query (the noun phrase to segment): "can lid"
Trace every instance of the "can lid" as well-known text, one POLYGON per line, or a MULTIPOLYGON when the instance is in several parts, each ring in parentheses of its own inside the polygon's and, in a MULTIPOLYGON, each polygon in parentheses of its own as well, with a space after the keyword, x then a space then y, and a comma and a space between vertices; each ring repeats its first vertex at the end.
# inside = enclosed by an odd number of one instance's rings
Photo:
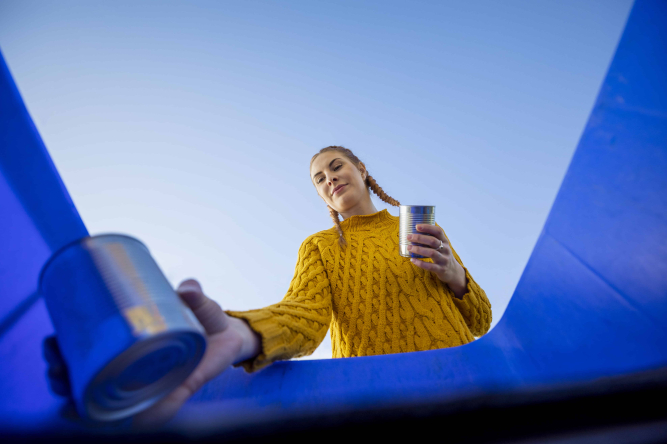
POLYGON ((195 331, 173 331, 147 338, 140 341, 113 359, 96 375, 86 388, 82 401, 82 408, 86 416, 99 421, 115 421, 135 414, 149 407, 160 400, 184 381, 200 361, 205 351, 206 341, 203 335, 195 331))
POLYGON ((401 214, 435 214, 435 206, 423 205, 400 205, 399 212, 401 214))

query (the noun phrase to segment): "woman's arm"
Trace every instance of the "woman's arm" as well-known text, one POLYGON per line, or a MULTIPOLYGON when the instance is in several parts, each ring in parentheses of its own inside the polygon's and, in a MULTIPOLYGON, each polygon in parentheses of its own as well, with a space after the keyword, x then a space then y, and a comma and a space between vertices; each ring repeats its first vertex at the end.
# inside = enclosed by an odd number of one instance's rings
POLYGON ((491 304, 484 290, 477 284, 463 264, 456 251, 452 247, 452 253, 458 264, 463 268, 466 278, 466 285, 464 295, 459 299, 452 300, 463 316, 464 320, 474 336, 478 337, 487 333, 490 327, 492 320, 492 313, 491 304))
POLYGON ((435 274, 441 282, 445 283, 456 297, 452 300, 463 316, 464 320, 474 336, 480 336, 488 332, 492 318, 491 305, 485 293, 472 277, 451 245, 442 228, 436 225, 417 224, 417 231, 427 233, 427 235, 417 234, 409 235, 407 239, 425 246, 409 246, 409 250, 417 254, 430 258, 433 262, 428 262, 417 259, 412 259, 413 264, 435 274))
POLYGON ((317 239, 310 236, 300 247, 295 273, 287 293, 281 302, 261 309, 240 312, 232 311, 226 312, 240 321, 249 324, 252 330, 258 333, 261 338, 261 351, 255 356, 240 363, 249 372, 258 370, 277 360, 283 360, 311 354, 319 345, 325 336, 331 321, 332 306, 330 285, 317 243, 317 239))
MULTIPOLYGON (((460 262, 460 258, 457 262, 457 260, 452 261, 452 270, 451 277, 447 281, 441 280, 446 283, 451 290, 455 297, 462 300, 465 295, 468 291, 468 278, 465 270, 460 262)), ((451 248, 452 253, 455 254, 453 248, 451 248)))
POLYGON ((262 349, 261 336, 252 329, 246 321, 224 314, 230 317, 229 321, 232 326, 238 333, 241 338, 242 344, 236 357, 233 364, 236 365, 249 359, 253 359, 261 353, 262 349))
MULTIPOLYGON (((192 279, 184 281, 176 291, 185 304, 191 309, 205 330, 207 338, 207 348, 201 361, 186 380, 162 400, 133 418, 132 425, 139 428, 159 426, 171 418, 187 400, 205 384, 232 365, 242 365, 249 371, 257 370, 276 360, 310 354, 315 350, 325 336, 331 320, 331 295, 328 278, 316 244, 307 240, 301 247, 295 273, 288 292, 282 302, 263 309, 228 314, 214 301, 206 296, 198 282, 192 279)), ((44 353, 49 365, 49 382, 54 392, 63 396, 71 396, 67 368, 59 352, 57 340, 53 338, 44 342, 44 353)))

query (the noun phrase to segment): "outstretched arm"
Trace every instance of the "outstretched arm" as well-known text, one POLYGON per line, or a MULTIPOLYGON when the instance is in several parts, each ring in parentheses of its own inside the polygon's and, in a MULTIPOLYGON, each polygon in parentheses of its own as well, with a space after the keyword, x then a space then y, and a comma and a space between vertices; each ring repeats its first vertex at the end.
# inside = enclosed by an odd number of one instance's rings
POLYGON ((241 312, 229 311, 230 315, 246 321, 262 338, 262 352, 255 358, 242 363, 246 371, 255 371, 268 365, 272 362, 311 354, 318 346, 325 336, 331 321, 332 305, 330 283, 315 239, 311 238, 306 239, 300 248, 295 273, 287 293, 281 302, 265 308, 241 312))

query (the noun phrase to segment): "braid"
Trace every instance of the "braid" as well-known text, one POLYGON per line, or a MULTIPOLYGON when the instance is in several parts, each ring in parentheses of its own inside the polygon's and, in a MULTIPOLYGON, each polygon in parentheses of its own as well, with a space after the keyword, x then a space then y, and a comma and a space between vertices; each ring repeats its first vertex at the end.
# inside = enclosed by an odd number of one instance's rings
MULTIPOLYGON (((363 167, 365 170, 365 166, 360 160, 351 150, 342 146, 329 146, 322 149, 311 158, 310 164, 312 165, 314 160, 321 154, 325 152, 334 151, 340 152, 346 157, 358 168, 363 167)), ((372 176, 368 175, 365 182, 369 189, 374 193, 383 201, 393 206, 400 206, 399 202, 391 197, 380 187, 372 176)), ((344 247, 348 244, 344 237, 339 217, 339 213, 331 207, 327 205, 332 219, 339 235, 339 246, 344 247)))
POLYGON ((344 237, 339 218, 339 213, 330 206, 327 205, 328 210, 329 208, 330 215, 335 225, 339 235, 339 245, 344 248, 347 244, 347 243, 344 237))
POLYGON ((383 201, 391 205, 396 207, 401 206, 399 202, 388 195, 377 183, 373 177, 369 174, 367 177, 366 182, 372 191, 383 201))

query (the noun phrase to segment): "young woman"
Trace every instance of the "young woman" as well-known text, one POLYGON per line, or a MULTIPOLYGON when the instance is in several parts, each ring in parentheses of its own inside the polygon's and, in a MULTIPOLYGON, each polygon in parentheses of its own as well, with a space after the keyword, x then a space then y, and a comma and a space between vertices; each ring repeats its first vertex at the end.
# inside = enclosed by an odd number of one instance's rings
MULTIPOLYGON (((484 292, 475 282, 450 244, 443 230, 439 226, 421 225, 416 228, 425 234, 413 235, 409 240, 424 245, 410 247, 413 252, 429 259, 423 260, 406 258, 399 255, 398 246, 399 219, 385 210, 378 212, 371 200, 370 191, 389 204, 399 206, 398 202, 386 194, 369 174, 364 164, 348 149, 338 146, 322 148, 310 161, 310 177, 319 195, 326 202, 335 226, 310 236, 300 246, 294 277, 283 300, 266 308, 241 312, 234 311, 224 312, 217 303, 206 297, 197 281, 188 279, 176 290, 205 328, 208 336, 208 347, 201 363, 183 384, 162 401, 135 418, 135 423, 146 425, 157 423, 173 415, 188 398, 204 384, 233 364, 241 365, 248 371, 255 371, 273 362, 311 354, 318 346, 330 327, 334 358, 428 350, 466 344, 487 332, 491 322, 491 306, 484 292)), ((63 374, 64 368, 52 370, 51 375, 63 374)), ((53 391, 58 391, 56 378, 52 378, 53 391)))

